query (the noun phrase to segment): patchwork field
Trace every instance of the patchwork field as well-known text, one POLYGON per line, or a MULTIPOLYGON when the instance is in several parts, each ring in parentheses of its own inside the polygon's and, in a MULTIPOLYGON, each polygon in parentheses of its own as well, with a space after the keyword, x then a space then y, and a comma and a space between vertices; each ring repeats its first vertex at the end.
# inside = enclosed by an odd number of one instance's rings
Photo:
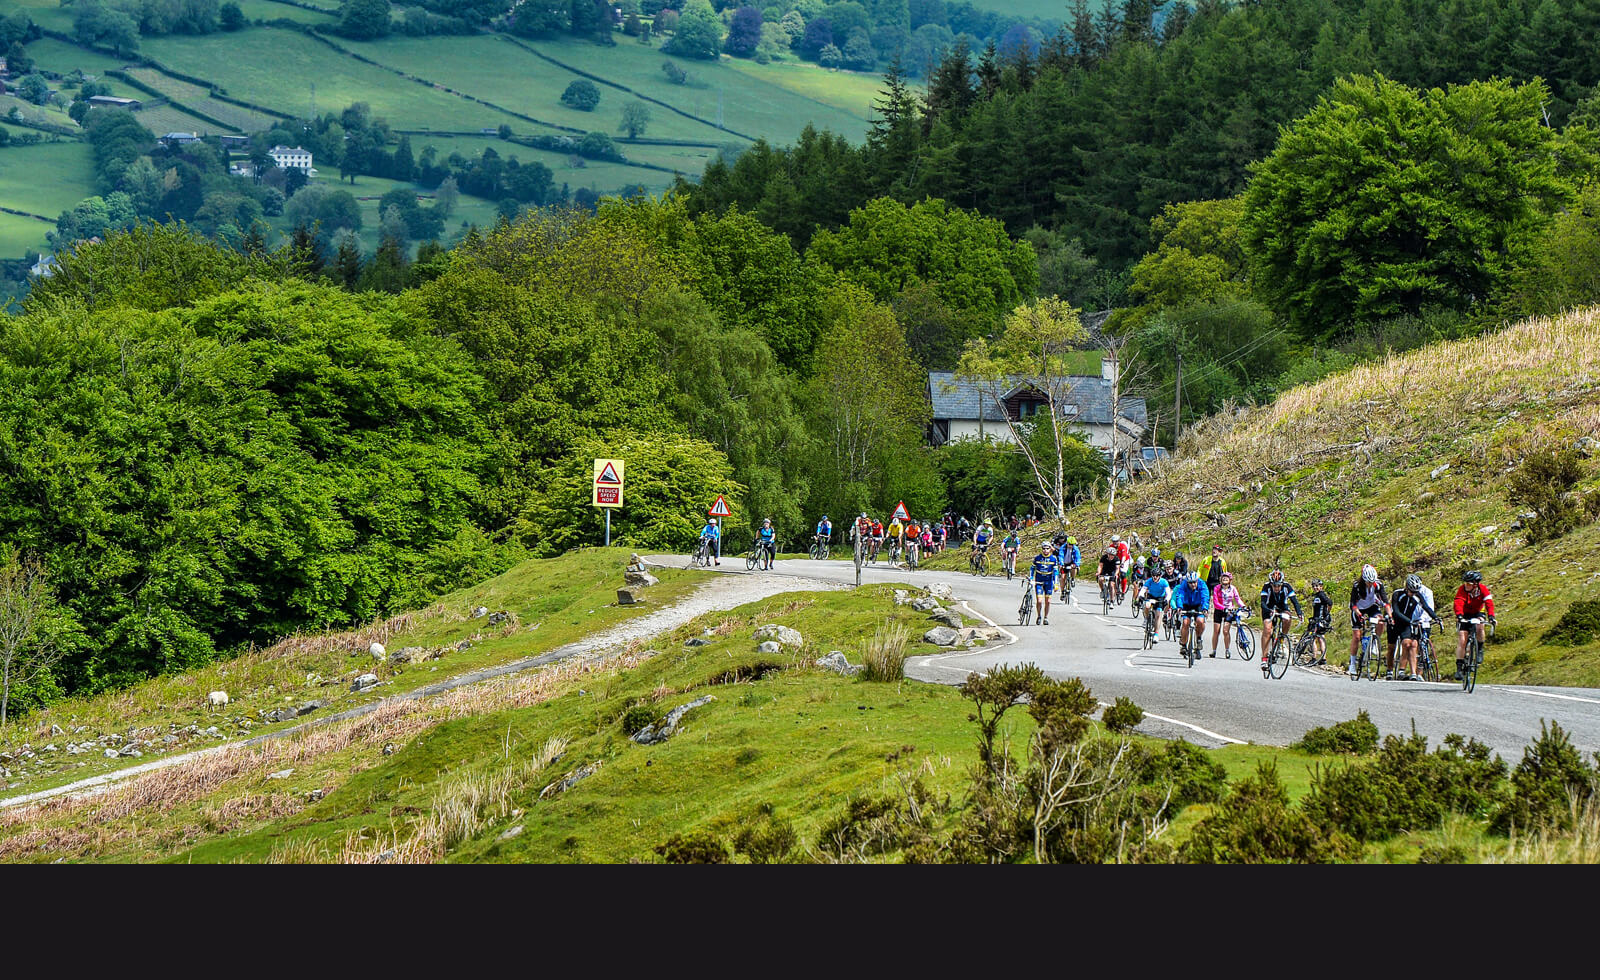
POLYGON ((46 232, 53 230, 53 218, 94 193, 91 151, 87 144, 75 140, 29 146, 10 146, 0 150, 0 206, 50 218, 50 223, 10 214, 0 214, 0 257, 19 257, 29 250, 43 250, 46 246, 46 232))
MULTIPOLYGON (((123 67, 127 61, 106 53, 96 51, 50 38, 41 38, 26 45, 26 51, 39 68, 64 74, 78 68, 88 75, 97 75, 108 69, 123 67)), ((30 11, 30 15, 38 22, 38 16, 30 11)), ((0 4, 0 10, 4 9, 5 4, 0 4)))
POLYGON ((135 115, 138 121, 158 137, 168 132, 192 132, 202 136, 217 134, 229 134, 237 132, 235 128, 219 126, 169 105, 140 109, 135 115))
POLYGON ((249 132, 269 128, 277 121, 275 117, 213 98, 209 88, 177 79, 151 68, 131 68, 126 72, 130 77, 170 98, 227 124, 236 130, 249 132))

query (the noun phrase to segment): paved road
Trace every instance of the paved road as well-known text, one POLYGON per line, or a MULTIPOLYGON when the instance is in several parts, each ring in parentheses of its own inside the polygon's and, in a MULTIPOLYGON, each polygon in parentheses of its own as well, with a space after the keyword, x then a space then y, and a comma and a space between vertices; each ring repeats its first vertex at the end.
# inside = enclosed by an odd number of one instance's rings
MULTIPOLYGON (((1539 734, 1541 719, 1558 721, 1584 755, 1600 750, 1600 690, 1482 684, 1470 696, 1454 683, 1349 681, 1343 674, 1292 667, 1282 679, 1264 681, 1258 660, 1205 659, 1188 669, 1173 643, 1160 643, 1150 651, 1142 651, 1142 634, 1125 605, 1102 617, 1097 587, 1079 583, 1072 606, 1053 605, 1049 625, 1016 626, 1022 583, 999 577, 980 579, 964 573, 917 571, 870 565, 863 570, 862 584, 904 582, 925 586, 936 581, 948 582, 967 605, 1017 636, 1017 643, 970 652, 914 658, 907 663, 907 676, 945 684, 959 683, 969 672, 1004 663, 1034 662, 1054 677, 1080 677, 1103 703, 1125 695, 1143 708, 1148 720, 1139 730, 1213 746, 1233 742, 1285 745, 1298 740, 1307 729, 1352 719, 1364 708, 1383 734, 1411 732, 1413 724, 1436 747, 1449 732, 1476 737, 1514 765, 1521 760, 1524 747, 1539 734)), ((778 561, 773 571, 737 574, 788 575, 854 581, 852 562, 778 561)))

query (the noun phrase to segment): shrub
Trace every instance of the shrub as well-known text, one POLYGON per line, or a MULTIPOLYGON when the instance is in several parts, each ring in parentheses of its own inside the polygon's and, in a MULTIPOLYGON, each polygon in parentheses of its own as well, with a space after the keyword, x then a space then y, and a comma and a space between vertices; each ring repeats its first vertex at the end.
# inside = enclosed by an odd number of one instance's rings
POLYGON ((918 778, 905 783, 905 802, 890 796, 858 797, 849 801, 844 812, 823 825, 818 835, 817 848, 834 860, 863 860, 869 856, 928 843, 933 798, 918 778))
MULTIPOLYGON (((1596 795, 1600 775, 1594 766, 1586 762, 1557 722, 1551 721, 1547 726, 1541 721, 1541 737, 1526 748, 1523 759, 1511 773, 1511 797, 1495 814, 1489 827, 1493 832, 1505 834, 1513 831, 1570 830, 1574 825, 1574 815, 1582 810, 1585 803, 1596 795)), ((1600 753, 1595 762, 1600 765, 1600 753)))
POLYGON ((1561 617, 1541 638, 1541 643, 1568 646, 1576 646, 1585 644, 1600 636, 1600 600, 1579 600, 1572 602, 1561 617))
POLYGON ((1502 799, 1505 764, 1481 743, 1454 735, 1447 737, 1445 747, 1430 755, 1426 738, 1414 733, 1408 738, 1388 736, 1376 760, 1313 772, 1311 790, 1301 808, 1316 824, 1362 842, 1386 839, 1404 830, 1438 827, 1446 813, 1455 812, 1477 815, 1489 812, 1502 799))
POLYGON ((1178 852, 1186 863, 1323 863, 1348 859, 1360 853, 1357 844, 1339 833, 1330 834, 1303 813, 1293 808, 1273 764, 1262 763, 1256 774, 1240 783, 1214 813, 1197 824, 1178 852))
POLYGON ((1571 446, 1563 448, 1550 448, 1529 454, 1508 482, 1508 496, 1513 503, 1531 508, 1538 515, 1526 524, 1525 531, 1529 543, 1539 543, 1556 539, 1568 533, 1593 516, 1594 505, 1588 505, 1574 489, 1584 475, 1581 455, 1571 446))
POLYGON ((655 724, 659 719, 657 712, 649 706, 640 704, 630 707, 623 715, 620 721, 623 732, 630 737, 650 726, 655 724))
POLYGON ((1318 727, 1307 731, 1300 742, 1296 743, 1292 747, 1313 755, 1346 754, 1367 755, 1377 751, 1379 739, 1378 729, 1365 710, 1361 710, 1355 719, 1337 724, 1328 728, 1318 727))
POLYGON ((1130 732, 1142 722, 1145 714, 1140 707, 1126 697, 1120 695, 1114 704, 1103 712, 1101 720, 1109 731, 1120 734, 1130 732))
POLYGON ((1159 788, 1165 793, 1170 790, 1169 807, 1175 812, 1186 806, 1197 803, 1214 803, 1223 798, 1227 777, 1226 767, 1212 760, 1205 750, 1185 740, 1169 741, 1161 752, 1153 755, 1147 760, 1141 775, 1141 783, 1159 788))
POLYGON ((862 654, 863 668, 859 676, 865 681, 898 681, 903 679, 908 633, 904 627, 885 621, 876 631, 872 639, 864 646, 862 654))
POLYGON ((1464 864, 1468 862, 1469 856, 1465 848, 1459 845, 1430 845, 1422 850, 1417 859, 1418 864, 1436 865, 1441 864, 1464 864))
POLYGON ((663 857, 667 864, 728 864, 730 858, 726 845, 713 834, 706 832, 694 832, 687 834, 677 834, 664 843, 656 846, 653 851, 663 857))
POLYGON ((765 803, 760 809, 755 820, 741 828, 734 840, 734 853, 744 855, 754 864, 774 863, 787 857, 798 844, 798 837, 791 823, 777 818, 771 805, 765 803))
POLYGON ((583 111, 593 111, 598 105, 601 100, 601 94, 597 86, 592 82, 586 79, 578 79, 570 83, 560 97, 560 101, 569 107, 583 111))

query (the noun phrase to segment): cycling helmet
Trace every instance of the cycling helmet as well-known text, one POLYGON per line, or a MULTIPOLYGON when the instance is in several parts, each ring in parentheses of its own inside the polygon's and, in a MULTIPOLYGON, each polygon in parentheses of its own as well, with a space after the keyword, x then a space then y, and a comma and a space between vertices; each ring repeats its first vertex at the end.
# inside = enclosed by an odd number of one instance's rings
POLYGON ((1066 539, 1066 543, 1070 545, 1077 545, 1077 540, 1075 536, 1069 535, 1066 539))
POLYGON ((1040 552, 1048 552, 1051 548, 1051 542, 1041 541, 1040 546, 1040 552))
POLYGON ((1463 582, 1467 584, 1481 584, 1483 580, 1481 573, 1476 570, 1469 570, 1463 574, 1463 582))
POLYGON ((1378 579, 1378 575, 1376 569, 1369 564, 1363 566, 1361 573, 1361 580, 1366 583, 1371 584, 1377 583, 1378 579))
POLYGON ((1269 583, 1276 585, 1282 584, 1284 580, 1283 572, 1279 569, 1274 569, 1269 575, 1269 583))
POLYGON ((1059 545, 1064 543, 1068 543, 1070 539, 1066 535, 1058 533, 1052 540, 1055 544, 1059 545))
POLYGON ((1115 534, 1112 536, 1112 540, 1113 544, 1121 542, 1121 538, 1119 534, 1115 534))
POLYGON ((1323 587, 1324 584, 1322 579, 1318 578, 1312 578, 1309 583, 1314 589, 1323 587))
POLYGON ((1407 576, 1405 583, 1406 590, 1412 592, 1419 591, 1422 587, 1423 583, 1419 575, 1413 573, 1407 576))
POLYGON ((1150 557, 1155 560, 1159 560, 1161 557, 1161 553, 1159 548, 1152 548, 1150 557))
POLYGON ((1200 581, 1200 577, 1198 571, 1192 570, 1187 573, 1186 581, 1191 585, 1198 584, 1200 581))

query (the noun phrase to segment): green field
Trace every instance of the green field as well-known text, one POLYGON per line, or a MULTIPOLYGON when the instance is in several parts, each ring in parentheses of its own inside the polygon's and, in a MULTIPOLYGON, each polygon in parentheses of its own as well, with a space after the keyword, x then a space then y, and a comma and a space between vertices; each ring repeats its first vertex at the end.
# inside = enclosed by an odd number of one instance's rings
POLYGON ((299 116, 310 114, 313 96, 318 112, 341 109, 355 102, 366 102, 376 116, 386 117, 395 128, 470 130, 507 124, 526 130, 529 124, 477 103, 403 79, 384 69, 364 64, 295 32, 271 28, 253 28, 230 35, 148 38, 142 42, 142 51, 171 69, 216 83, 230 96, 299 116))
POLYGON ((21 258, 30 250, 43 253, 47 246, 45 235, 54 228, 53 222, 44 222, 31 218, 0 212, 0 257, 21 258))
POLYGON ((68 75, 73 69, 79 69, 89 75, 98 75, 109 69, 119 68, 128 62, 114 56, 50 38, 42 38, 27 44, 26 51, 39 68, 68 75))
POLYGON ((47 246, 45 235, 54 228, 53 218, 94 193, 93 170, 90 147, 82 142, 67 141, 58 143, 43 143, 33 146, 12 146, 0 149, 0 206, 50 218, 50 223, 0 212, 0 256, 11 258, 21 257, 28 249, 44 251, 47 246))
MULTIPOLYGON (((277 121, 275 117, 213 98, 208 88, 176 79, 152 68, 130 68, 126 73, 141 83, 186 106, 226 123, 235 130, 249 132, 270 128, 277 121)), ((161 132, 152 128, 152 132, 161 132)))
MULTIPOLYGON (((771 66, 734 66, 726 56, 715 63, 672 59, 691 75, 688 85, 670 84, 660 66, 667 58, 658 50, 626 39, 609 48, 581 42, 536 42, 529 46, 557 60, 656 98, 678 109, 714 123, 720 113, 726 128, 781 144, 791 142, 808 123, 858 141, 864 138, 870 118, 871 98, 855 80, 820 84, 829 90, 825 101, 762 76, 771 66)), ((788 73, 804 69, 778 65, 787 85, 802 85, 788 73)))
POLYGON ((63 6, 56 0, 3 0, 0 4, 0 16, 5 16, 19 8, 25 9, 34 22, 44 28, 65 32, 71 32, 73 24, 73 9, 69 6, 63 6))
POLYGON ((170 132, 192 132, 202 136, 216 134, 230 134, 238 131, 232 127, 222 127, 169 105, 141 109, 135 113, 136 119, 158 137, 170 132))
POLYGON ((271 0, 234 0, 248 21, 286 19, 309 24, 332 24, 338 19, 336 10, 329 10, 323 13, 312 11, 299 6, 275 2, 271 0))

